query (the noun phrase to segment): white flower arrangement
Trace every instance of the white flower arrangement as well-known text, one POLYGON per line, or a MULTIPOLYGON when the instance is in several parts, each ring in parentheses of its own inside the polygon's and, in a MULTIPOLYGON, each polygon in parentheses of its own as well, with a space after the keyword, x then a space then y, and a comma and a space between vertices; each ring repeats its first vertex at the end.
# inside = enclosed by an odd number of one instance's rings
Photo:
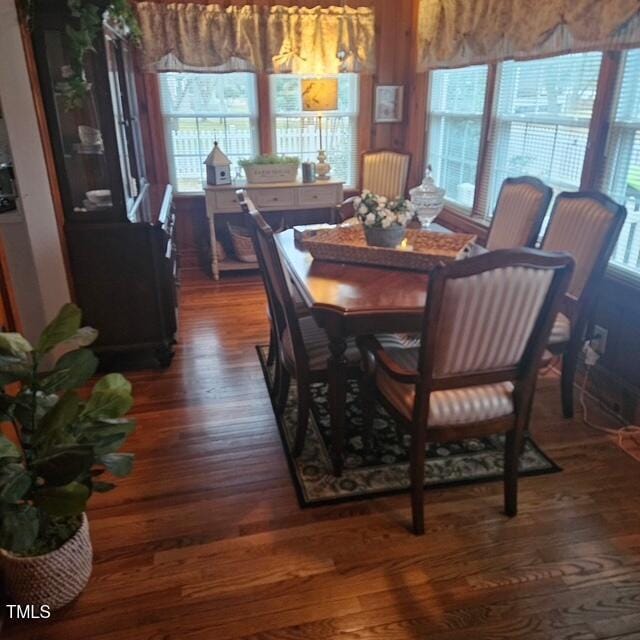
POLYGON ((357 217, 365 227, 387 229, 393 225, 404 226, 412 219, 415 211, 415 207, 410 200, 399 198, 389 200, 383 196, 377 195, 365 189, 360 196, 354 199, 354 208, 357 217))

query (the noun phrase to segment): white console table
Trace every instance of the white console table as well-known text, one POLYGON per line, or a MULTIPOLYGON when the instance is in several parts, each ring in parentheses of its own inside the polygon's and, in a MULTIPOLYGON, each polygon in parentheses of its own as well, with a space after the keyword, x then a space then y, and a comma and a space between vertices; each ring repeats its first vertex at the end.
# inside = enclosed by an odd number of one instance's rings
POLYGON ((343 182, 329 180, 310 183, 295 182, 291 183, 257 184, 238 183, 230 185, 205 187, 206 209, 209 225, 211 244, 211 266, 214 279, 218 280, 222 271, 232 271, 258 268, 256 263, 246 263, 230 258, 221 261, 217 254, 215 220, 216 214, 241 214, 241 209, 236 196, 236 189, 245 189, 258 210, 262 212, 275 211, 281 213, 320 209, 329 209, 334 211, 343 203, 343 182))

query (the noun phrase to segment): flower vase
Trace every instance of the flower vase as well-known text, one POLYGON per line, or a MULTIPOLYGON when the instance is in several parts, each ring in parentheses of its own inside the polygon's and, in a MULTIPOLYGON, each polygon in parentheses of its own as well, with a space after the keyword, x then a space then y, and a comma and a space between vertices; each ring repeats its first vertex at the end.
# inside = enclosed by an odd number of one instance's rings
POLYGON ((364 232, 367 244, 371 246, 389 248, 395 248, 400 245, 404 238, 406 233, 406 229, 403 225, 393 224, 387 228, 379 227, 370 227, 364 226, 364 232))

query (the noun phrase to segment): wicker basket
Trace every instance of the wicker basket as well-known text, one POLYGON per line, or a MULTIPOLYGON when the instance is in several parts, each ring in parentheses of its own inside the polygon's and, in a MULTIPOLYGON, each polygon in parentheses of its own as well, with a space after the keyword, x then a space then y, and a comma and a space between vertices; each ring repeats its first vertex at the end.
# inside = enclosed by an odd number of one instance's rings
POLYGON ((224 246, 220 241, 216 241, 216 251, 217 259, 220 261, 225 261, 227 258, 227 254, 224 246))
POLYGON ((401 247, 391 248, 368 245, 362 225, 320 230, 312 237, 304 240, 304 245, 315 259, 337 262, 361 264, 417 271, 427 271, 452 261, 467 257, 477 236, 471 234, 441 233, 410 229, 406 233, 406 240, 401 247))
POLYGON ((235 226, 228 223, 227 225, 229 232, 235 256, 239 261, 249 263, 257 263, 257 259, 251 237, 248 231, 242 227, 235 226))
POLYGON ((60 608, 73 600, 80 594, 87 584, 91 574, 93 555, 87 516, 83 514, 82 524, 76 533, 58 549, 45 555, 29 557, 18 556, 4 550, 0 550, 0 560, 6 593, 15 604, 48 605, 52 611, 60 608))

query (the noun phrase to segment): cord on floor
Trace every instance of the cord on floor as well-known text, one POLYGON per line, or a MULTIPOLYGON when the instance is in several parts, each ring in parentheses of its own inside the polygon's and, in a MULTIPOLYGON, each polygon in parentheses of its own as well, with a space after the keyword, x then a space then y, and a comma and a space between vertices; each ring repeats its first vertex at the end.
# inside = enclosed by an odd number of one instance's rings
POLYGON ((640 463, 640 426, 627 424, 625 419, 621 416, 607 408, 600 405, 602 409, 623 425, 619 429, 603 427, 594 423, 589 420, 586 399, 587 396, 595 401, 599 401, 594 396, 587 391, 587 387, 591 371, 599 358, 599 355, 591 346, 588 341, 584 346, 586 372, 582 384, 579 388, 580 392, 580 402, 583 412, 583 420, 586 426, 597 431, 615 437, 617 446, 628 455, 640 463), (635 451, 627 448, 625 437, 629 437, 635 445, 635 451))

